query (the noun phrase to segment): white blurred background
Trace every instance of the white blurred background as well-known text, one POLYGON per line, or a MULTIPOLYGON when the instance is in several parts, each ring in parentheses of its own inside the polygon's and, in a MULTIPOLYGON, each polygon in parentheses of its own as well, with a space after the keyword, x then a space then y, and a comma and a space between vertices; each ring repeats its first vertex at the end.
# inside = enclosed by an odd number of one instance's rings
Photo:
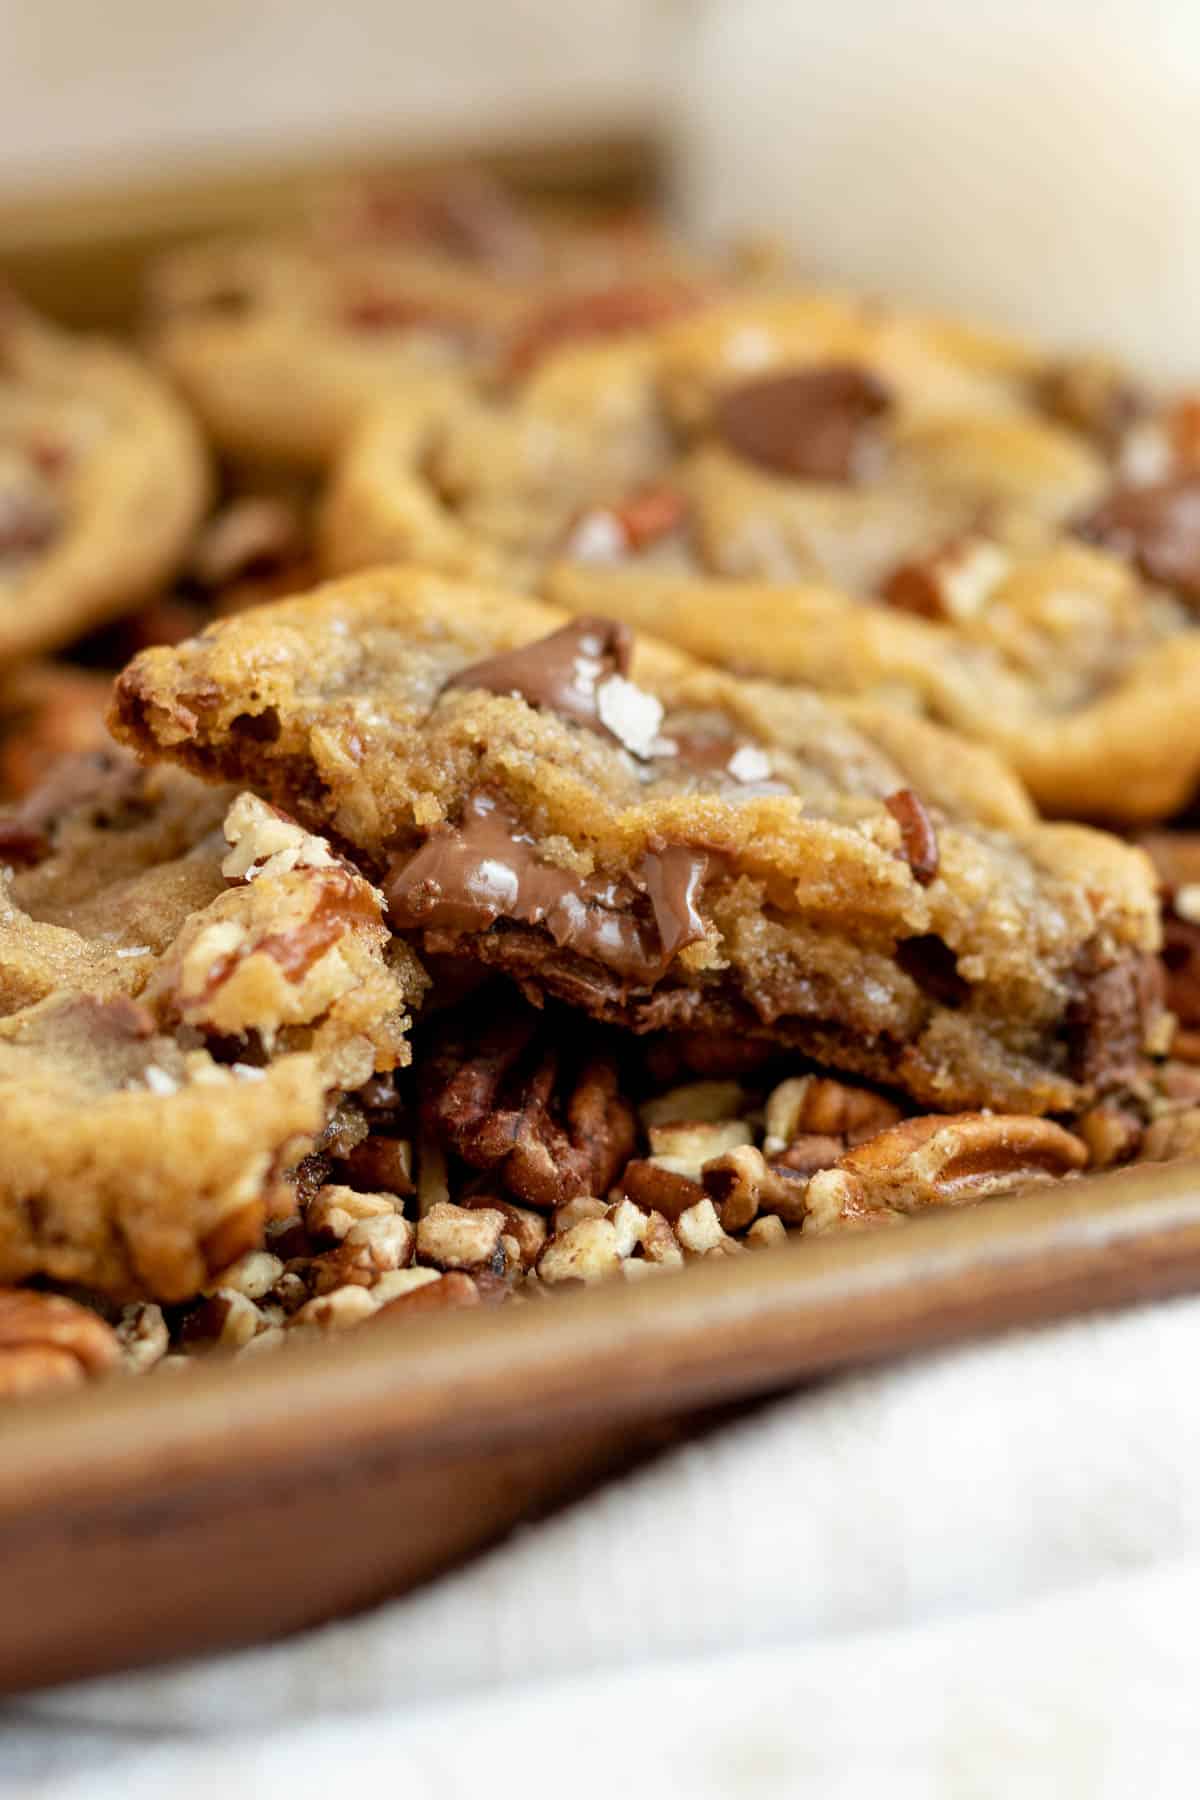
POLYGON ((171 167, 284 149, 380 143, 388 148, 625 130, 654 116, 652 36, 664 8, 653 0, 311 0, 72 0, 0 0, 0 193, 90 179, 168 173, 171 167))
POLYGON ((1200 280, 1193 157, 1200 117, 1200 0, 697 0, 208 0, 191 7, 152 0, 0 0, 0 196, 87 179, 168 174, 174 167, 333 146, 429 149, 648 129, 677 147, 676 200, 684 222, 708 235, 763 223, 782 231, 812 271, 971 313, 1067 343, 1103 342, 1169 378, 1200 374, 1200 280))

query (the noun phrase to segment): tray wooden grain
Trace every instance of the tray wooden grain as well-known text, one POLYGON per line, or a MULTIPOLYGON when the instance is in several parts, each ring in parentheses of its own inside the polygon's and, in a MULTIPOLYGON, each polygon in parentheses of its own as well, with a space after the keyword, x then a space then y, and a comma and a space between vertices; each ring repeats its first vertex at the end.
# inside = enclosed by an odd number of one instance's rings
POLYGON ((900 1230, 804 1241, 632 1287, 616 1285, 529 1307, 362 1328, 344 1339, 242 1364, 219 1362, 174 1377, 122 1378, 78 1394, 12 1409, 0 1417, 0 1692, 273 1636, 403 1592, 660 1442, 662 1427, 717 1404, 770 1394, 837 1369, 1006 1328, 1200 1288, 1200 1165, 1177 1164, 1091 1177, 956 1213, 931 1214, 900 1230))

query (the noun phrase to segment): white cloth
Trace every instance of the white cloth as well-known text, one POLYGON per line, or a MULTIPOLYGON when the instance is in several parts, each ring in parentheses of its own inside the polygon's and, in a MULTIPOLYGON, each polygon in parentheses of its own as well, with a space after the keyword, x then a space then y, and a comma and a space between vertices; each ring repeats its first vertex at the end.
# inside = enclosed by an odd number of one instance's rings
POLYGON ((323 1794, 367 1778, 407 1796, 570 1794, 743 1795, 910 1796, 1128 1796, 1138 1780, 1153 1796, 1195 1793, 1200 1719, 1191 1672, 1200 1600, 1200 1301, 1189 1300, 1007 1338, 821 1384, 673 1453, 411 1598, 275 1647, 37 1696, 0 1711, 0 1774, 20 1793, 55 1800, 140 1800, 141 1795, 323 1794))

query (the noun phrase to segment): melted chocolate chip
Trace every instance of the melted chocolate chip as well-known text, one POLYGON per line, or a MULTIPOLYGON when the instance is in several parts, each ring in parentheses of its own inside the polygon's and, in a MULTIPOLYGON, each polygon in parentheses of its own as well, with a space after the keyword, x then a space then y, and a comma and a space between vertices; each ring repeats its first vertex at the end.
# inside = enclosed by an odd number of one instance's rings
POLYGON ((677 952, 705 935, 695 901, 708 863, 704 854, 675 845, 647 853, 636 878, 582 877, 539 858, 534 841, 504 802, 479 792, 468 799, 460 827, 439 827, 415 853, 394 860, 384 884, 392 926, 454 934, 480 934, 502 919, 544 928, 558 946, 610 967, 626 979, 647 983, 657 980, 677 952), (641 919, 634 912, 643 891, 649 898, 654 922, 641 919))
POLYGON ((873 373, 857 364, 830 364, 768 374, 730 389, 719 400, 714 421, 719 435, 734 452, 777 473, 812 481, 851 482, 862 476, 877 442, 873 424, 891 408, 891 393, 873 373))
POLYGON ((682 948, 703 938, 706 931, 696 903, 707 869, 707 857, 682 845, 668 845, 660 851, 648 851, 643 860, 642 873, 665 958, 670 959, 682 948))
POLYGON ((1076 524, 1078 536, 1129 558, 1149 581, 1174 589, 1189 601, 1200 605, 1200 474, 1181 475, 1151 485, 1117 488, 1095 510, 1076 524))
POLYGON ((771 779, 771 759, 761 747, 723 732, 695 729, 674 732, 660 744, 664 762, 669 757, 677 772, 701 782, 714 778, 736 792, 757 795, 787 794, 793 790, 784 782, 771 779))
POLYGON ((533 706, 546 708, 593 730, 613 736, 601 718, 596 694, 601 683, 614 675, 628 676, 633 638, 625 625, 598 617, 582 617, 545 638, 462 669, 446 683, 446 688, 482 689, 497 694, 520 697, 533 706))
POLYGON ((928 886, 938 875, 940 857, 937 836, 930 816, 919 796, 912 789, 904 788, 886 797, 884 804, 899 826, 904 857, 908 863, 914 878, 921 885, 928 886))

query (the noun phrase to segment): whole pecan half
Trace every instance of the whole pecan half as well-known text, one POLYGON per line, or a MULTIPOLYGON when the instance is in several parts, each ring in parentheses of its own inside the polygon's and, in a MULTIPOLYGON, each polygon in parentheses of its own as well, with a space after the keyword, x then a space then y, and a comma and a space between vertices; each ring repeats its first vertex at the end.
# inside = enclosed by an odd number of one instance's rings
POLYGON ((1033 1116, 972 1113, 952 1115, 929 1115, 905 1120, 865 1141, 839 1159, 838 1169, 857 1178, 870 1193, 877 1193, 882 1202, 906 1210, 978 1200, 1039 1179, 1059 1178, 1083 1169, 1088 1160, 1087 1148, 1078 1137, 1051 1121, 1033 1116))
POLYGON ((120 1358, 120 1343, 114 1330, 90 1309, 62 1296, 24 1289, 0 1288, 0 1399, 18 1397, 49 1388, 76 1385, 115 1366, 120 1358))
POLYGON ((604 1194, 632 1152, 635 1136, 635 1111, 621 1089, 616 1061, 596 1035, 547 1031, 533 1009, 512 1005, 481 1031, 465 1020, 451 1020, 441 1028, 424 1062, 422 1114, 427 1132, 474 1169, 487 1170, 512 1197, 545 1211, 580 1193, 604 1194))

